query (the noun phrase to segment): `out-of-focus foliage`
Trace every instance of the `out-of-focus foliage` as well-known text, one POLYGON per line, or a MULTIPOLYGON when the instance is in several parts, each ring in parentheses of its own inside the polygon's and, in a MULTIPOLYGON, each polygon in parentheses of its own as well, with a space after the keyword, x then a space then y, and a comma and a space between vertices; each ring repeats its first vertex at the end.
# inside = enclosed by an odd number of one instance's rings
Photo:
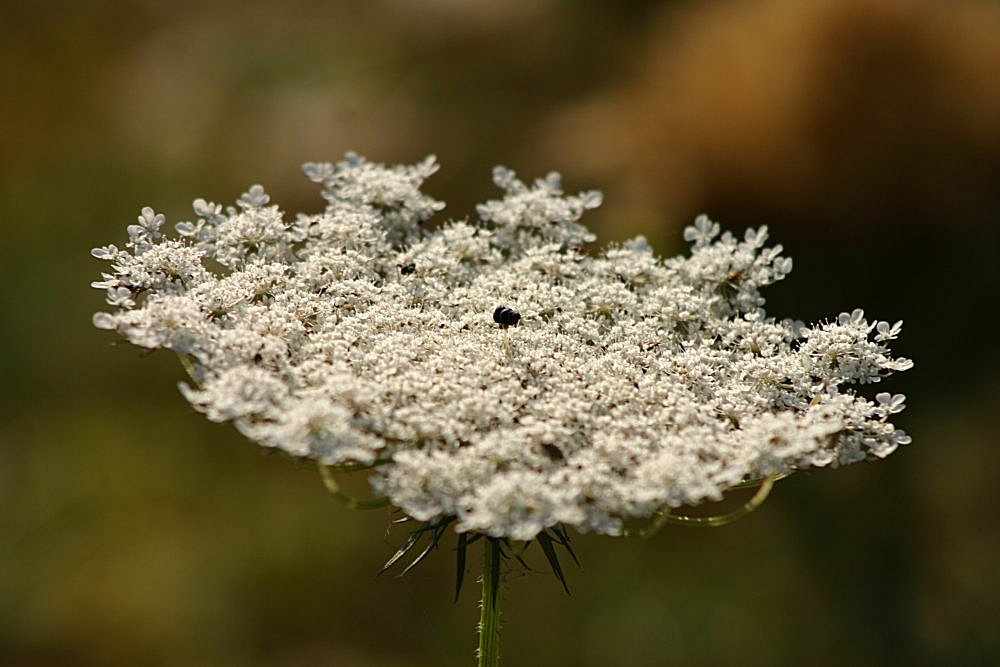
POLYGON ((192 413, 174 387, 184 374, 169 355, 142 357, 89 326, 103 296, 86 286, 102 268, 88 255, 149 204, 174 219, 187 217, 194 197, 231 201, 251 182, 262 182, 291 209, 316 207, 309 181, 289 177, 303 161, 337 159, 350 148, 383 162, 410 162, 434 151, 446 168, 426 186, 458 218, 487 195, 490 166, 504 162, 527 176, 558 168, 569 190, 604 188, 605 207, 591 219, 602 239, 644 233, 667 254, 682 225, 703 210, 731 228, 767 224, 796 259, 795 279, 768 292, 769 312, 809 319, 857 305, 907 325, 899 350, 918 367, 884 389, 907 393, 910 408, 901 422, 915 442, 885 463, 784 479, 762 510, 732 527, 710 531, 666 529, 650 541, 579 538, 585 570, 569 573, 570 599, 543 570, 508 577, 503 651, 510 664, 587 665, 735 664, 989 664, 1000 660, 995 620, 1000 614, 1000 519, 991 511, 997 504, 1000 348, 995 335, 1000 287, 1000 98, 994 79, 1000 65, 1000 6, 992 0, 731 0, 671 2, 384 0, 372 2, 7 2, 0 11, 0 226, 0 347, 0 665, 434 665, 471 663, 476 599, 471 589, 453 606, 451 544, 403 580, 373 574, 404 537, 398 530, 383 540, 387 514, 349 512, 325 494, 314 470, 260 450, 192 413))

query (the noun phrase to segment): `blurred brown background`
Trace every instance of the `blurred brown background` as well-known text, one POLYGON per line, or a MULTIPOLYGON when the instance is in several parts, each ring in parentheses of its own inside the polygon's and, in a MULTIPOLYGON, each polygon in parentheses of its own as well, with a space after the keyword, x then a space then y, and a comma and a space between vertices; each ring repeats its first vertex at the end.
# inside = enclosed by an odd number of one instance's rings
POLYGON ((794 476, 782 482, 762 511, 721 530, 667 529, 649 541, 578 537, 584 570, 569 569, 572 598, 544 573, 513 573, 506 588, 504 654, 509 665, 983 665, 1000 663, 1000 456, 998 452, 1000 284, 1000 3, 989 0, 717 0, 661 2, 418 0, 294 2, 56 2, 6 2, 0 10, 0 310, 0 664, 18 666, 160 665, 424 666, 472 664, 477 597, 474 584, 452 605, 452 545, 403 579, 373 575, 402 535, 385 536, 386 514, 350 512, 325 494, 312 468, 266 452, 192 412, 174 388, 183 371, 165 352, 146 356, 89 326, 103 296, 88 286, 102 268, 88 249, 124 239, 124 228, 147 203, 176 221, 187 219, 195 196, 228 202, 259 181, 288 212, 318 209, 322 201, 297 168, 306 160, 335 160, 350 148, 381 162, 413 162, 433 151, 444 167, 426 187, 458 218, 491 195, 490 167, 503 162, 530 178, 556 168, 570 190, 601 187, 607 204, 589 220, 605 241, 645 233, 664 255, 681 251, 680 228, 703 211, 733 230, 766 223, 797 264, 789 280, 769 290, 770 313, 813 320, 862 306, 875 318, 907 321, 897 350, 918 365, 885 388, 907 393, 910 409, 898 420, 915 442, 882 463, 794 476))

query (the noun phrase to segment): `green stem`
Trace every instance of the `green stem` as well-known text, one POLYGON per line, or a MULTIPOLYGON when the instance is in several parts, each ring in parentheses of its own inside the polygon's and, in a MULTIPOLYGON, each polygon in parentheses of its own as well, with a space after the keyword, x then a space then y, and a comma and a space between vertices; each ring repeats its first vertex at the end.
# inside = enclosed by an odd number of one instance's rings
POLYGON ((497 667, 499 663, 499 649, 500 639, 499 632, 500 572, 500 550, 499 541, 494 538, 486 538, 482 582, 481 614, 479 626, 479 636, 478 663, 479 667, 497 667))

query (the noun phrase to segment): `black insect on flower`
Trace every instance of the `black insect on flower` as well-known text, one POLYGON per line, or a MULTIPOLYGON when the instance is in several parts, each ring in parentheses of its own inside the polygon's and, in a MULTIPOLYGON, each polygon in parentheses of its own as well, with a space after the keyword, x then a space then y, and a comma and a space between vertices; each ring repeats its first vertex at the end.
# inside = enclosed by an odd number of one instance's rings
POLYGON ((520 314, 517 310, 504 306, 498 306, 493 313, 493 318, 496 323, 500 324, 501 328, 505 329, 511 326, 516 326, 521 318, 520 314))
POLYGON ((404 264, 396 264, 399 270, 402 275, 408 275, 414 273, 416 269, 415 263, 411 262, 404 264))

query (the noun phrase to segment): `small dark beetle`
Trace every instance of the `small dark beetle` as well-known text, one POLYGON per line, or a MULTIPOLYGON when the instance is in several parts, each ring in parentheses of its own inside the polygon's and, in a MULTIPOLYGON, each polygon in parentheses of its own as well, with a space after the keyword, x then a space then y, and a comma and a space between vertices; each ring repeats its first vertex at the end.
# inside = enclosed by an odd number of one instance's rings
POLYGON ((496 323, 500 324, 502 329, 506 329, 510 326, 516 326, 521 318, 520 313, 516 310, 503 306, 498 306, 493 313, 493 318, 496 323))
POLYGON ((396 264, 399 270, 402 275, 408 275, 414 273, 416 269, 415 263, 411 262, 405 264, 396 264))

